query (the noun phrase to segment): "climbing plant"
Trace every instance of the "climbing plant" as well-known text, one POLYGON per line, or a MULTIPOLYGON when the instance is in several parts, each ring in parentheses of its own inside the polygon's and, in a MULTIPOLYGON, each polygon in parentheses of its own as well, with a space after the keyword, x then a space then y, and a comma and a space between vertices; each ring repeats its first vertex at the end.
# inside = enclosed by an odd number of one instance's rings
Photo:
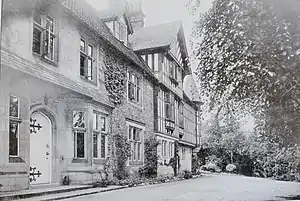
POLYGON ((125 93, 126 87, 125 82, 126 84, 126 67, 121 55, 112 49, 107 49, 104 61, 106 68, 104 71, 105 81, 105 86, 109 93, 109 97, 111 101, 115 104, 121 104, 125 93))
POLYGON ((115 152, 113 160, 114 160, 114 165, 113 170, 114 176, 118 179, 124 179, 128 177, 129 175, 129 173, 127 167, 127 163, 129 156, 130 158, 131 149, 130 142, 129 144, 128 140, 123 134, 119 133, 114 135, 115 152))

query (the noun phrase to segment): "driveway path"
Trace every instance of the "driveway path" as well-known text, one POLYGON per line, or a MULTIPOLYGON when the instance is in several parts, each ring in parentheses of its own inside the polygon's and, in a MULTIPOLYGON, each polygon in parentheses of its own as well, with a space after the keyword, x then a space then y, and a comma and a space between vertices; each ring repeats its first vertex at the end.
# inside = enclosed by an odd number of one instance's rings
POLYGON ((276 181, 267 179, 253 178, 248 177, 223 174, 225 175, 207 175, 196 179, 157 185, 132 188, 98 194, 70 199, 68 200, 78 201, 82 201, 86 200, 91 201, 99 201, 97 200, 106 201, 245 201, 260 201, 283 200, 277 197, 278 196, 300 195, 300 183, 286 182, 276 181))

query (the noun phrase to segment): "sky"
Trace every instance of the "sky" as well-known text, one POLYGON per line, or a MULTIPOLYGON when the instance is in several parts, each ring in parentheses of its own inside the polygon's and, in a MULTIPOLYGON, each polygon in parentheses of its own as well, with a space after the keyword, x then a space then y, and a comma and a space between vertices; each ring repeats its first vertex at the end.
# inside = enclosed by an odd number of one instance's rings
MULTIPOLYGON (((190 14, 186 5, 187 5, 189 0, 126 0, 129 2, 142 1, 142 5, 146 16, 145 21, 145 26, 149 26, 181 20, 183 24, 187 43, 189 42, 191 38, 190 36, 192 32, 193 24, 195 17, 190 14)), ((85 0, 98 10, 103 10, 109 8, 109 2, 114 0, 85 0)), ((206 11, 210 8, 212 4, 212 0, 201 0, 201 4, 199 9, 199 13, 202 13, 206 11)))

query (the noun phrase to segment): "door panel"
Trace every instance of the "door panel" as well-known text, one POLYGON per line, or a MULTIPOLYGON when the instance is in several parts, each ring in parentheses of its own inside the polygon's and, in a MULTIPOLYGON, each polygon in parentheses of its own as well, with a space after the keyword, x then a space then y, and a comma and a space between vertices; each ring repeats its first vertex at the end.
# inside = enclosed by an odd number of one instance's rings
POLYGON ((30 124, 30 184, 49 184, 51 181, 51 159, 52 155, 51 151, 52 143, 51 145, 52 129, 51 120, 41 113, 35 113, 31 115, 30 124))

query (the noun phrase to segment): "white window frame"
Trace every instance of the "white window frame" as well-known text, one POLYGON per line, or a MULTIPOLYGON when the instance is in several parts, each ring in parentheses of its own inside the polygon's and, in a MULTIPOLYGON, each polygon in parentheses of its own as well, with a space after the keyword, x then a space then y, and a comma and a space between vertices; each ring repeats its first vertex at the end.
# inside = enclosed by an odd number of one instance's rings
MULTIPOLYGON (((56 36, 55 34, 56 22, 54 17, 48 14, 43 14, 39 12, 34 11, 33 16, 33 30, 37 28, 40 32, 41 30, 40 53, 34 52, 32 53, 42 56, 46 59, 53 62, 55 61, 56 36), (51 31, 46 29, 48 17, 49 18, 53 21, 53 30, 51 31), (47 45, 48 49, 46 51, 43 44, 44 43, 45 33, 46 35, 48 31, 48 35, 46 36, 48 39, 48 43, 47 45), (38 24, 36 21, 35 23, 34 17, 35 15, 39 15, 41 19, 41 24, 38 24), (51 58, 47 55, 50 53, 50 47, 51 43, 50 42, 50 38, 53 38, 52 44, 53 48, 51 53, 53 58, 51 58), (47 53, 48 54, 44 54, 45 50, 47 53)), ((33 40, 33 35, 32 38, 33 40)))

